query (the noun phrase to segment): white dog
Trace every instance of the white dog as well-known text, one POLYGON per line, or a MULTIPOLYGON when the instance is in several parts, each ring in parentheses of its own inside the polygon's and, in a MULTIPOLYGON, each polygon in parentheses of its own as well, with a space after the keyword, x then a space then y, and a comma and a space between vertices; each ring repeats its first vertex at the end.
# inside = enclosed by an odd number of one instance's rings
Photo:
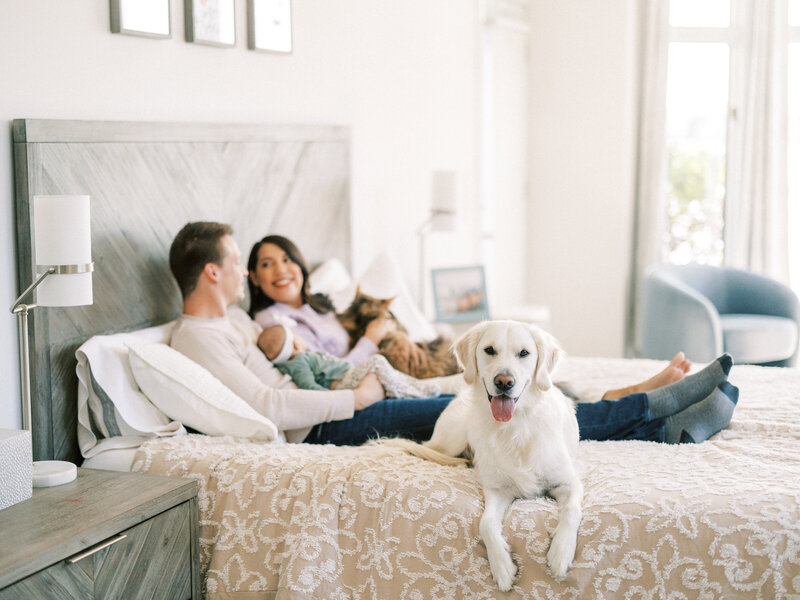
POLYGON ((515 498, 529 498, 547 493, 559 503, 559 518, 547 556, 547 563, 554 578, 563 579, 574 557, 581 512, 583 488, 576 470, 575 459, 579 435, 574 406, 552 383, 551 375, 563 353, 555 339, 537 327, 512 321, 488 321, 474 326, 455 343, 455 350, 467 384, 437 420, 432 438, 421 447, 410 442, 396 444, 419 456, 447 464, 466 451, 471 451, 473 463, 484 490, 485 509, 480 522, 480 533, 486 547, 491 571, 499 588, 505 592, 511 588, 517 570, 502 532, 504 513, 515 498))

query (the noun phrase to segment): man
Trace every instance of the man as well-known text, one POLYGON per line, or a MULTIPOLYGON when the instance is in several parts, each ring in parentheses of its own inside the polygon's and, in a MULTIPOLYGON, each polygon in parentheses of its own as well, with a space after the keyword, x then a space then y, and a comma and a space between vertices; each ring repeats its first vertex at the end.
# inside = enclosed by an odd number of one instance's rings
POLYGON ((229 225, 211 222, 194 222, 186 225, 176 236, 170 249, 170 267, 183 296, 183 312, 172 333, 171 346, 201 365, 283 431, 290 442, 358 444, 375 435, 401 435, 423 439, 429 437, 438 416, 450 400, 449 396, 422 401, 395 399, 384 400, 384 392, 375 375, 367 376, 355 390, 325 391, 299 390, 288 376, 281 374, 259 349, 257 344, 261 329, 244 311, 234 305, 244 299, 244 285, 247 272, 241 261, 241 255, 229 225))

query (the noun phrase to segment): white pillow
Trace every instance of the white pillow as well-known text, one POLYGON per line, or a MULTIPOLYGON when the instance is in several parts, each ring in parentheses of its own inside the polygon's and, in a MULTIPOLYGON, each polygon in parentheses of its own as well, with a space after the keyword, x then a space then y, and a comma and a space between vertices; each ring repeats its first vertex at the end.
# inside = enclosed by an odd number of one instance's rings
POLYGON ((179 422, 173 421, 151 403, 138 388, 129 364, 127 344, 166 342, 169 338, 174 325, 173 321, 162 325, 123 333, 93 336, 76 350, 78 386, 78 441, 83 456, 88 458, 110 449, 137 447, 147 439, 158 436, 169 436, 187 433, 179 422))
POLYGON ((350 304, 355 296, 356 288, 360 284, 362 293, 379 298, 394 298, 390 308, 397 319, 407 330, 411 339, 415 341, 431 340, 437 336, 437 331, 430 322, 426 319, 413 300, 397 263, 387 252, 382 252, 372 262, 365 272, 354 282, 350 277, 346 269, 338 260, 334 259, 325 262, 312 272, 309 277, 309 288, 312 293, 325 293, 330 297, 337 312, 343 312, 350 304))
POLYGON ((424 316, 414 301, 406 283, 396 262, 387 252, 378 255, 363 274, 358 279, 362 292, 371 296, 385 298, 394 298, 391 304, 390 309, 407 331, 411 339, 415 341, 424 341, 434 339, 438 334, 433 326, 424 316))
POLYGON ((343 312, 351 303, 355 293, 356 285, 343 263, 334 257, 324 262, 310 272, 308 277, 309 289, 311 293, 324 293, 330 298, 334 305, 336 312, 343 312))
POLYGON ((229 435, 261 441, 272 441, 279 438, 278 430, 272 422, 256 411, 203 367, 164 343, 129 345, 129 360, 136 381, 148 399, 167 415, 200 432, 213 436, 229 435))

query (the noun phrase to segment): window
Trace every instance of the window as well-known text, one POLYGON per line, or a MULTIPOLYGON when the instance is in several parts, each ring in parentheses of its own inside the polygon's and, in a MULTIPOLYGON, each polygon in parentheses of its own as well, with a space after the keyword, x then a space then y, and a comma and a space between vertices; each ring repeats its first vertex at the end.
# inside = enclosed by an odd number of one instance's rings
MULTIPOLYGON (((676 264, 698 263, 718 265, 723 263, 725 231, 726 200, 734 203, 738 172, 730 167, 741 151, 741 136, 733 133, 738 125, 737 109, 746 90, 742 73, 748 58, 744 45, 753 25, 751 10, 759 0, 669 0, 669 14, 667 60, 664 185, 666 197, 667 227, 663 240, 662 253, 664 261, 676 264)), ((790 256, 795 262, 790 266, 793 285, 800 291, 800 168, 791 165, 800 165, 800 0, 777 0, 776 9, 787 34, 780 30, 777 39, 786 39, 782 87, 787 90, 788 121, 789 223, 790 256)))
POLYGON ((669 226, 665 249, 669 263, 684 264, 693 262, 718 265, 722 263, 723 245, 723 209, 725 194, 725 169, 728 102, 729 46, 723 43, 671 42, 668 53, 667 92, 667 109, 665 134, 667 163, 667 210, 669 226))
POLYGON ((728 27, 730 23, 730 0, 671 0, 669 8, 669 25, 676 27, 728 27))
POLYGON ((666 261, 675 264, 699 263, 717 265, 722 264, 724 246, 723 237, 726 176, 726 152, 730 90, 731 49, 734 44, 730 0, 671 0, 669 7, 669 34, 665 136, 666 150, 666 186, 667 228, 662 252, 666 261))

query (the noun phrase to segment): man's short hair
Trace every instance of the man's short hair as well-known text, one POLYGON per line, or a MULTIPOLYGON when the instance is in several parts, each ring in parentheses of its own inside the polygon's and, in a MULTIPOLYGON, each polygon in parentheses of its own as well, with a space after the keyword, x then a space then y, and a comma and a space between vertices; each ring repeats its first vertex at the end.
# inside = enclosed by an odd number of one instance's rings
POLYGON ((200 275, 207 263, 221 264, 222 259, 219 242, 223 236, 233 234, 231 225, 214 222, 193 222, 185 225, 178 233, 174 239, 170 248, 169 258, 170 268, 178 284, 184 299, 196 288, 200 275))

